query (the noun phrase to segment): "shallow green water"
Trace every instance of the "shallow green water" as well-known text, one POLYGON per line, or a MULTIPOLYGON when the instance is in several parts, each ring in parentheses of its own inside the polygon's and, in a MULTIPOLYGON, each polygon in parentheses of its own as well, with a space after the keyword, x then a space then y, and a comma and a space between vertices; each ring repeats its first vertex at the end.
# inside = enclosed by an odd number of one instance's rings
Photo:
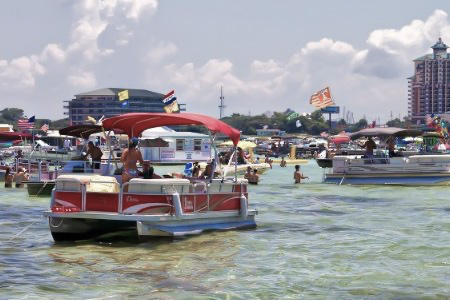
POLYGON ((69 245, 54 245, 42 213, 48 206, 49 198, 29 198, 25 191, 0 189, 0 298, 72 298, 117 299, 121 298, 180 299, 202 298, 207 299, 325 299, 391 299, 449 298, 450 291, 450 187, 362 187, 321 185, 322 171, 312 162, 302 166, 302 171, 312 178, 299 185, 293 185, 293 165, 286 168, 275 167, 262 176, 263 180, 259 186, 250 186, 250 201, 259 211, 257 218, 258 228, 254 230, 217 232, 171 240, 159 240, 142 244, 112 243, 81 243, 69 245), (28 225, 29 229, 19 234, 28 225))

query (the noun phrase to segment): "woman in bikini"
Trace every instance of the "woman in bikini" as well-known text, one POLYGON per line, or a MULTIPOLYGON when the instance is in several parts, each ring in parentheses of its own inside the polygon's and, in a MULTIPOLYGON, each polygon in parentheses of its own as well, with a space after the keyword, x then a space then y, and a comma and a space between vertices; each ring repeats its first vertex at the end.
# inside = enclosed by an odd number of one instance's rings
MULTIPOLYGON (((136 164, 139 160, 140 166, 144 166, 144 161, 140 150, 136 149, 138 143, 138 139, 134 137, 130 139, 128 149, 124 150, 121 156, 121 161, 123 164, 122 180, 122 184, 129 182, 132 178, 136 178, 140 175, 136 164)), ((127 188, 124 189, 127 190, 127 188)))

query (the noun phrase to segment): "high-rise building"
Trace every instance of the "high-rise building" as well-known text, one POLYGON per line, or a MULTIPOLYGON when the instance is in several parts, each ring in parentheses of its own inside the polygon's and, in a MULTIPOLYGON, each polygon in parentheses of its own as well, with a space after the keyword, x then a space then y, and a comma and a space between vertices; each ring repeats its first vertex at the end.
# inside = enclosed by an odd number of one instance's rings
MULTIPOLYGON (((63 107, 68 110, 63 114, 68 115, 71 125, 83 124, 89 115, 97 120, 103 116, 110 117, 126 113, 135 112, 164 112, 164 106, 163 102, 164 94, 157 93, 141 89, 106 88, 78 94, 76 94, 74 99, 66 101, 68 103, 63 107), (129 98, 123 101, 119 101, 118 93, 128 89, 128 94, 129 98)), ((179 107, 184 106, 182 103, 179 107)), ((183 107, 181 110, 185 110, 183 107)))
POLYGON ((414 60, 415 73, 412 77, 408 78, 408 115, 411 119, 413 124, 419 124, 424 123, 427 115, 434 114, 450 114, 450 57, 447 51, 448 46, 439 38, 437 42, 431 47, 434 53, 425 55, 414 60))

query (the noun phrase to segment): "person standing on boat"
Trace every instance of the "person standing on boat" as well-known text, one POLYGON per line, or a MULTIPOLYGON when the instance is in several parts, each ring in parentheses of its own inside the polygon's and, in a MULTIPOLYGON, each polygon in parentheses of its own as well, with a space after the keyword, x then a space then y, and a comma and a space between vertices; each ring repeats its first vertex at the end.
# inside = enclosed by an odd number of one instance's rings
POLYGON ((296 184, 299 183, 301 183, 301 179, 309 179, 309 177, 307 176, 303 176, 303 175, 300 171, 300 165, 295 165, 294 179, 296 184))
POLYGON ((395 145, 396 145, 395 141, 395 137, 391 136, 389 139, 388 144, 389 157, 394 157, 398 155, 395 152, 395 145))
POLYGON ((138 161, 144 167, 144 161, 141 153, 139 149, 137 149, 138 142, 137 138, 134 137, 130 139, 128 149, 123 150, 121 157, 121 161, 123 164, 122 180, 122 184, 129 182, 133 178, 137 178, 139 175, 137 164, 138 161))
POLYGON ((82 160, 86 159, 90 154, 92 161, 93 166, 92 164, 93 169, 100 169, 101 159, 101 158, 103 154, 99 147, 95 146, 93 142, 89 140, 88 145, 88 150, 86 154, 82 157, 82 160))
POLYGON ((67 152, 70 151, 71 144, 70 139, 65 139, 64 142, 64 148, 67 152))
POLYGON ((245 156, 242 148, 238 147, 237 150, 238 150, 237 157, 237 163, 240 164, 246 164, 247 162, 245 158, 245 156))
POLYGON ((368 137, 368 139, 361 147, 366 149, 365 156, 368 158, 370 158, 374 156, 374 149, 378 148, 377 147, 376 143, 373 141, 372 137, 368 137))

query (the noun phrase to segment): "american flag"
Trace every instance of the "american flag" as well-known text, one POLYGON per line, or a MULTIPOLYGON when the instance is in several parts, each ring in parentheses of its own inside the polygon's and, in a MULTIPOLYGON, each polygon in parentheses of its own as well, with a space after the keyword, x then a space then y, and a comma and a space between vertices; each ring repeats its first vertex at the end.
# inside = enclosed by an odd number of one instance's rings
POLYGON ((45 132, 47 132, 49 129, 49 125, 47 124, 46 124, 42 125, 42 127, 40 129, 45 132))
POLYGON ((34 128, 35 116, 32 117, 28 119, 19 119, 17 125, 19 131, 23 131, 27 129, 32 129, 34 128))
POLYGON ((331 96, 331 94, 329 88, 330 87, 326 87, 326 88, 319 91, 312 95, 310 99, 310 104, 318 108, 324 108, 331 105, 334 105, 334 102, 331 96))

